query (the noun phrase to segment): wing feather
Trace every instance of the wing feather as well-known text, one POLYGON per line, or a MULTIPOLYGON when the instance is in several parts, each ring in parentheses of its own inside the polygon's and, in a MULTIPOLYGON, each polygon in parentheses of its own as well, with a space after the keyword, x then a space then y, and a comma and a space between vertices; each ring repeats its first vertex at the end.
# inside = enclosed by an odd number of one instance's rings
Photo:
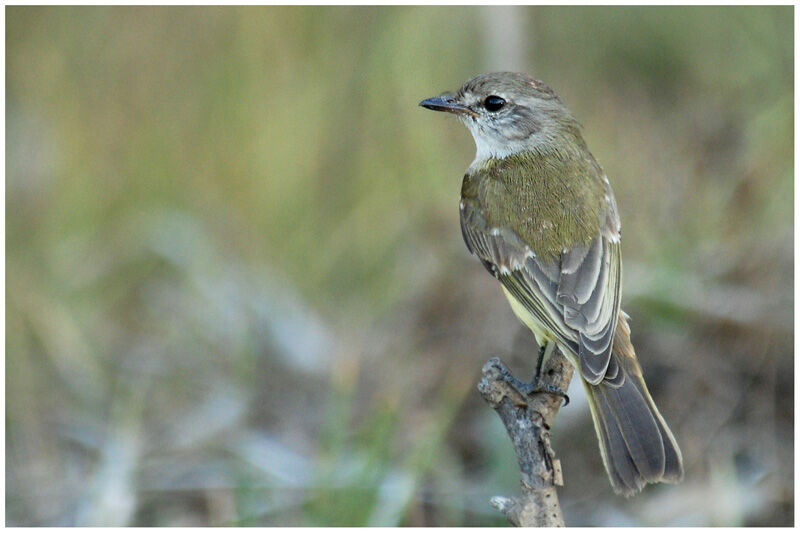
POLYGON ((579 362, 581 374, 589 383, 596 384, 605 378, 613 383, 622 374, 611 356, 612 345, 620 308, 620 252, 618 228, 618 219, 615 213, 607 217, 608 222, 597 237, 587 244, 565 249, 560 257, 548 259, 537 257, 511 228, 491 228, 478 208, 464 203, 461 210, 461 229, 468 249, 480 258, 489 271, 495 275, 514 298, 538 321, 554 334, 560 344, 573 353, 579 362))

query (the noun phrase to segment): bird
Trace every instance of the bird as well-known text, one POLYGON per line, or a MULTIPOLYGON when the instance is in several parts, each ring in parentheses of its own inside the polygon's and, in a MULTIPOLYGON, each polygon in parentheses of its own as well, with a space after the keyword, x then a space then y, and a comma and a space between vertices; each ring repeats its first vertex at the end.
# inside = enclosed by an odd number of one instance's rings
POLYGON ((550 86, 524 73, 494 72, 478 75, 464 82, 458 91, 423 100, 419 105, 430 110, 452 113, 468 128, 476 144, 476 155, 463 177, 459 207, 461 232, 468 249, 500 283, 515 315, 533 334, 540 347, 536 378, 528 392, 557 392, 537 384, 542 362, 557 346, 577 370, 585 388, 603 463, 614 491, 627 497, 639 493, 647 483, 678 483, 685 475, 679 445, 650 395, 630 337, 629 317, 621 308, 621 224, 616 200, 607 176, 583 140, 582 126, 550 86))

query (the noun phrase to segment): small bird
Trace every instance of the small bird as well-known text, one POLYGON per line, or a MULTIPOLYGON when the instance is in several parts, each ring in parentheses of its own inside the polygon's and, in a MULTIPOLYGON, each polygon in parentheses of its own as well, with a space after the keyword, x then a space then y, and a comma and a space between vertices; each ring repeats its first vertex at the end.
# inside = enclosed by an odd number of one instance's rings
POLYGON ((608 179, 586 145, 580 125, 557 94, 544 83, 522 73, 502 72, 479 75, 465 82, 457 92, 423 100, 419 105, 432 110, 454 113, 471 132, 478 152, 463 178, 460 207, 460 225, 468 249, 500 283, 516 316, 532 331, 540 348, 536 377, 527 392, 564 392, 537 385, 542 362, 557 345, 579 372, 586 390, 603 461, 614 491, 628 497, 638 492, 648 483, 681 481, 683 474, 682 456, 678 444, 649 394, 629 336, 628 316, 621 308, 621 227, 616 201, 608 179))

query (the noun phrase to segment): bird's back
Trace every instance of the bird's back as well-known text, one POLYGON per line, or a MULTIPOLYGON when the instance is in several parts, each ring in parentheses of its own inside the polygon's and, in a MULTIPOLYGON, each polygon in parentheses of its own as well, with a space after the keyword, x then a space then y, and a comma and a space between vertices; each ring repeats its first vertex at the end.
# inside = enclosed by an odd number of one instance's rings
POLYGON ((572 247, 577 243, 586 243, 600 233, 600 227, 609 208, 602 172, 590 155, 576 154, 541 153, 530 151, 498 159, 490 159, 473 165, 465 175, 462 185, 462 201, 479 210, 491 227, 512 229, 538 257, 557 257, 566 246, 572 247))

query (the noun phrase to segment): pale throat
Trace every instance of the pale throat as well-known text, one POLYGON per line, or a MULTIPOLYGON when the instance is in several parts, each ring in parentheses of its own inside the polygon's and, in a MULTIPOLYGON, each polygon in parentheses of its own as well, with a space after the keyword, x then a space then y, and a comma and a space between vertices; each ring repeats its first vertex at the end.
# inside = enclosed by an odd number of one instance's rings
POLYGON ((481 128, 474 122, 470 120, 462 120, 472 135, 476 146, 476 155, 470 167, 479 165, 490 159, 503 159, 511 155, 530 150, 531 144, 535 143, 535 139, 529 138, 514 140, 489 134, 481 128))

